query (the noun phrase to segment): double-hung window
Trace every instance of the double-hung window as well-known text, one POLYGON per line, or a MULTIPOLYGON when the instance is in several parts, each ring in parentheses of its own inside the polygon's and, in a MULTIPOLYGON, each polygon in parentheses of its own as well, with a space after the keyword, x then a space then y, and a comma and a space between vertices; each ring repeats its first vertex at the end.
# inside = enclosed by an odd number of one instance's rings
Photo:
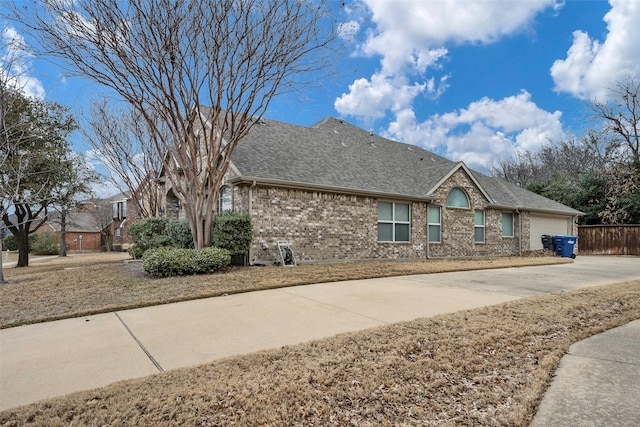
POLYGON ((483 210, 475 210, 474 215, 474 243, 485 243, 485 214, 483 210))
POLYGON ((410 242, 410 205, 406 203, 378 202, 378 241, 385 242, 410 242))
POLYGON ((509 213, 503 212, 502 215, 502 236, 505 237, 514 237, 514 217, 513 213, 509 213))
POLYGON ((437 243, 441 242, 441 208, 438 206, 428 206, 428 241, 431 243, 437 243))

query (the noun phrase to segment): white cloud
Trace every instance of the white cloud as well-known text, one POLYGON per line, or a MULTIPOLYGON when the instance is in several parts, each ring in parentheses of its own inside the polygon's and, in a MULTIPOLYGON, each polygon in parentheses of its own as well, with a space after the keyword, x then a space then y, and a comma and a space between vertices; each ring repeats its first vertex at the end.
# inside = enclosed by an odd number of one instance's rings
POLYGON ((473 168, 488 170, 499 162, 513 155, 516 151, 523 150, 535 151, 550 140, 564 137, 561 121, 561 112, 557 111, 552 113, 539 108, 531 99, 531 95, 523 90, 520 94, 504 98, 498 101, 487 98, 471 103, 467 108, 439 115, 435 115, 422 122, 418 123, 412 110, 408 109, 400 111, 396 114, 396 120, 389 125, 386 136, 442 153, 452 160, 461 160, 473 168))
MULTIPOLYGON (((443 95, 449 85, 447 72, 440 76, 428 76, 427 71, 441 68, 442 61, 448 54, 446 43, 491 43, 506 35, 527 29, 534 16, 541 11, 550 7, 559 7, 557 0, 501 1, 471 2, 467 0, 457 0, 418 2, 379 0, 364 0, 370 14, 370 23, 364 33, 366 38, 359 47, 358 53, 370 57, 380 57, 380 69, 368 79, 362 77, 349 86, 349 92, 341 95, 333 105, 340 114, 350 115, 369 120, 384 117, 390 109, 395 113, 411 106, 415 98, 421 94, 434 100, 443 95)), ((365 18, 360 18, 357 30, 364 28, 365 18)))
POLYGON ((26 95, 35 98, 44 99, 46 94, 42 83, 34 77, 29 75, 31 71, 30 62, 33 56, 27 47, 25 40, 13 27, 5 26, 2 30, 0 36, 0 78, 5 79, 12 86, 20 90, 26 95))
POLYGON ((591 98, 606 99, 609 89, 615 86, 616 81, 622 82, 629 76, 636 79, 640 77, 640 27, 640 2, 636 0, 610 0, 611 9, 604 17, 608 30, 606 38, 603 42, 593 39, 584 31, 577 30, 573 33, 574 39, 565 59, 555 61, 550 71, 555 83, 557 91, 566 92, 583 99, 591 98))
POLYGON ((417 95, 424 92, 427 87, 427 83, 415 83, 408 85, 405 79, 395 79, 378 73, 373 75, 370 81, 364 78, 359 79, 349 86, 349 93, 343 93, 342 96, 335 101, 335 108, 342 114, 351 115, 366 118, 377 118, 384 117, 386 110, 397 111, 411 104, 417 95))
POLYGON ((423 2, 401 2, 385 0, 365 0, 372 14, 372 20, 375 25, 374 32, 364 44, 363 51, 373 55, 382 55, 384 68, 391 71, 400 63, 407 61, 414 53, 421 54, 426 50, 440 47, 449 42, 460 43, 472 42, 491 43, 504 36, 525 29, 536 14, 549 7, 557 7, 557 0, 501 1, 484 1, 472 2, 465 0, 431 1, 423 2))

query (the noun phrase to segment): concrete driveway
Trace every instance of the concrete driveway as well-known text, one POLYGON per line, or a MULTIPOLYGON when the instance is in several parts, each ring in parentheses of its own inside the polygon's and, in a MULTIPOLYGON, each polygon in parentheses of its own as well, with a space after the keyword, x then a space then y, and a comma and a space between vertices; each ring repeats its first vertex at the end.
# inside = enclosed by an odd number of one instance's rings
POLYGON ((18 327, 0 331, 0 411, 51 397, 103 386, 121 380, 141 377, 166 370, 206 363, 224 357, 278 347, 396 322, 495 304, 531 295, 640 279, 640 257, 593 257, 577 257, 573 264, 422 275, 310 285, 205 299, 18 327))

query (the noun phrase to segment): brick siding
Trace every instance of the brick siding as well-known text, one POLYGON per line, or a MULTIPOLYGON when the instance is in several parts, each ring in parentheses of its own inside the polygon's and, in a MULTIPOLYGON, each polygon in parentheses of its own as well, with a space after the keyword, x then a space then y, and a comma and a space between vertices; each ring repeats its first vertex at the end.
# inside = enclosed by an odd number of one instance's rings
MULTIPOLYGON (((286 240, 291 244, 298 262, 359 260, 374 259, 424 259, 429 257, 457 257, 504 256, 518 254, 520 245, 520 219, 517 213, 510 211, 514 216, 514 237, 502 237, 502 210, 487 209, 489 202, 477 188, 465 171, 460 169, 435 191, 436 200, 431 203, 442 207, 441 229, 442 233, 442 243, 431 243, 427 254, 427 203, 397 199, 391 200, 354 195, 262 186, 251 187, 247 185, 235 187, 233 193, 233 204, 235 212, 248 213, 250 203, 254 230, 254 236, 251 252, 251 262, 267 263, 278 262, 277 240, 286 240), (411 231, 410 242, 377 242, 377 207, 379 201, 392 201, 411 204, 411 231), (454 186, 463 189, 469 197, 470 209, 445 207, 448 193, 454 186), (474 243, 474 212, 477 208, 485 211, 485 243, 474 243)), ((522 217, 522 235, 528 240, 528 217, 525 213, 522 217)))

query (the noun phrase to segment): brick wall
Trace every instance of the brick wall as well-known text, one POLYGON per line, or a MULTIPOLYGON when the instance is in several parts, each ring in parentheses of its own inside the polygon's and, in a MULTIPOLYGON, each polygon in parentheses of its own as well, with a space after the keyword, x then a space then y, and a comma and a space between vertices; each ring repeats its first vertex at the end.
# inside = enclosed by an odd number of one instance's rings
POLYGON ((433 193, 436 198, 433 204, 441 207, 441 243, 430 243, 430 257, 466 257, 489 256, 504 256, 518 254, 520 241, 518 214, 512 211, 504 211, 514 213, 514 237, 502 237, 502 210, 488 209, 489 201, 478 189, 464 169, 459 169, 433 193), (469 199, 470 208, 446 207, 446 198, 450 191, 457 187, 464 191, 469 199), (475 210, 483 210, 485 214, 485 243, 474 243, 474 220, 475 210))
POLYGON ((68 251, 76 252, 80 250, 82 245, 82 251, 100 251, 101 247, 101 237, 100 233, 90 232, 66 232, 66 242, 68 246, 68 251), (82 244, 80 244, 80 234, 82 237, 82 244))
POLYGON ((252 261, 271 263, 279 260, 277 240, 287 240, 291 244, 298 261, 340 261, 344 260, 424 258, 426 254, 426 203, 411 203, 411 243, 377 242, 377 207, 378 199, 360 196, 258 186, 250 189, 246 186, 238 189, 234 192, 234 207, 237 212, 248 212, 248 202, 249 190, 252 194, 251 208, 253 215, 254 238, 251 251, 252 261))
MULTIPOLYGON (((352 195, 261 186, 242 185, 233 188, 233 204, 235 212, 248 213, 251 204, 254 232, 251 254, 252 262, 272 263, 278 261, 277 240, 289 241, 299 262, 356 260, 373 259, 423 259, 427 257, 427 204, 423 202, 411 202, 411 242, 377 242, 377 198, 352 195)), ((502 237, 502 210, 488 209, 489 202, 463 169, 459 169, 436 191, 434 204, 442 207, 441 229, 442 233, 442 243, 430 243, 429 248, 429 257, 456 257, 503 256, 519 254, 520 245, 520 218, 516 212, 510 211, 514 216, 514 237, 502 237), (448 193, 454 186, 463 189, 469 197, 470 209, 445 207, 448 193), (485 243, 474 243, 474 212, 477 208, 485 211, 485 243)), ((528 216, 525 212, 522 216, 522 237, 528 242, 528 216)))

